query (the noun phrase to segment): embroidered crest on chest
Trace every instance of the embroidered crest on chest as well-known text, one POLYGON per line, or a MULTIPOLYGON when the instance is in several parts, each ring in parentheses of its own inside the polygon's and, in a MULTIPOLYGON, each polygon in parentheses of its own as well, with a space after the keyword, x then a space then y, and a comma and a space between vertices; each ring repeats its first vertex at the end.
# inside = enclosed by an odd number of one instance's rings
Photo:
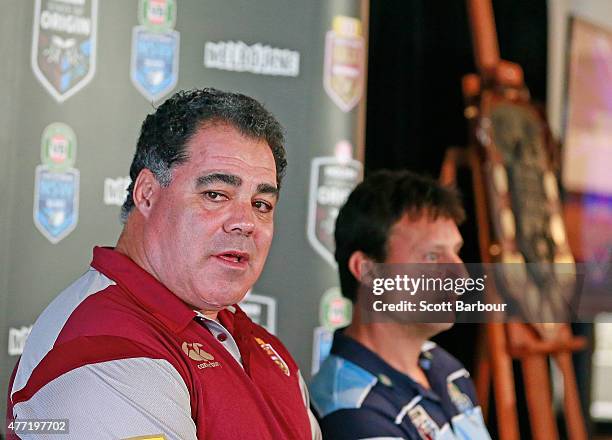
POLYGON ((290 369, 286 363, 278 353, 272 346, 271 344, 267 343, 260 338, 256 337, 254 338, 261 348, 270 358, 281 370, 286 376, 290 376, 290 369))

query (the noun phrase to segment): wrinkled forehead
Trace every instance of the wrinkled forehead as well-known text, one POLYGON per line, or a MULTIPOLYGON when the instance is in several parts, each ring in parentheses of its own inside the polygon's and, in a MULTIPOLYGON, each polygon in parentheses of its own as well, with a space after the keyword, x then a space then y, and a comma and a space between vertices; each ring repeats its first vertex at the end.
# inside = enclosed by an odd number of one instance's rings
MULTIPOLYGON (((269 138, 263 133, 259 135, 247 130, 242 129, 239 125, 227 120, 220 118, 215 118, 201 123, 187 141, 185 145, 185 156, 187 161, 196 152, 200 151, 200 147, 205 146, 209 143, 211 134, 218 138, 219 134, 229 136, 234 139, 238 138, 241 150, 256 149, 258 153, 255 159, 263 159, 271 169, 274 174, 274 181, 279 188, 282 175, 283 164, 282 155, 277 157, 276 151, 277 145, 269 142, 275 142, 274 138, 269 138)), ((224 152, 223 143, 217 143, 211 146, 210 152, 224 152)))
POLYGON ((209 155, 218 156, 228 152, 232 149, 234 153, 242 151, 249 154, 255 147, 266 146, 258 151, 257 156, 265 156, 275 163, 275 159, 270 145, 264 136, 257 136, 242 130, 237 126, 229 122, 222 120, 214 120, 208 121, 199 126, 189 138, 185 145, 185 152, 188 158, 195 153, 201 151, 201 149, 206 148, 209 155))
POLYGON ((187 175, 199 184, 215 181, 240 186, 235 184, 257 181, 258 183, 276 186, 276 168, 274 159, 271 149, 265 140, 250 138, 243 135, 233 127, 226 124, 221 125, 213 125, 199 130, 190 140, 186 149, 187 156, 185 161, 175 171, 180 174, 187 175))

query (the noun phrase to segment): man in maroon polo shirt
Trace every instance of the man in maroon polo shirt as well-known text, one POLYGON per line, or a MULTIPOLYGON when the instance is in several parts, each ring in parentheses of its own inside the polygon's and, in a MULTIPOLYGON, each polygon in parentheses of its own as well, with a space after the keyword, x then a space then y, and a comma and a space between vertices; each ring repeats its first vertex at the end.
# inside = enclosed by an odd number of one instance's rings
MULTIPOLYGON (((145 119, 130 171, 132 181, 122 212, 124 228, 115 248, 95 248, 90 269, 48 305, 35 324, 9 385, 9 416, 15 428, 32 419, 63 421, 71 438, 232 439, 309 439, 321 436, 309 409, 307 392, 296 363, 279 340, 251 321, 237 305, 260 275, 272 241, 273 216, 286 163, 281 125, 257 101, 244 95, 205 89, 177 93, 145 119)), ((25 426, 16 433, 25 438, 38 437, 25 426)))

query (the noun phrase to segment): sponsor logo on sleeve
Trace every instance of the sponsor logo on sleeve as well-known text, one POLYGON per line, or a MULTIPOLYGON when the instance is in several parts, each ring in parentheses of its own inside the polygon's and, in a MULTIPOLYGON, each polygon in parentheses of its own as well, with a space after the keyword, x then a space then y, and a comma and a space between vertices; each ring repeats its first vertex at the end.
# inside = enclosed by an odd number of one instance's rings
POLYGON ((203 65, 208 68, 237 72, 246 72, 261 75, 296 77, 299 75, 300 63, 300 53, 293 50, 276 48, 259 43, 249 45, 241 41, 221 41, 217 42, 205 42, 203 65))
POLYGON ((362 34, 361 21, 356 18, 341 16, 335 16, 332 23, 332 30, 327 32, 325 42, 324 73, 324 89, 333 102, 344 112, 352 110, 362 97, 364 84, 365 58, 365 43, 362 34))
POLYGON ((314 329, 313 338, 313 348, 312 359, 311 374, 314 375, 318 372, 325 359, 329 356, 333 340, 333 331, 331 331, 325 327, 321 326, 314 329))
POLYGON ((177 85, 179 72, 180 33, 173 29, 176 19, 176 2, 172 0, 141 0, 139 8, 139 18, 141 25, 133 27, 130 70, 130 78, 137 90, 149 101, 157 101, 169 93, 177 85))
POLYGON ((243 310, 251 319, 255 323, 262 326, 269 332, 276 335, 276 313, 277 307, 275 298, 267 296, 255 294, 249 291, 239 305, 243 310))
POLYGON ((308 214, 307 223, 307 234, 308 240, 316 252, 335 269, 334 248, 335 250, 334 236, 335 222, 340 209, 344 204, 350 193, 362 178, 362 165, 359 161, 352 159, 352 147, 348 141, 340 141, 335 147, 335 155, 330 157, 317 157, 312 160, 311 167, 308 214))
POLYGON ((87 85, 92 79, 95 73, 96 59, 96 37, 98 0, 35 0, 31 57, 31 63, 34 74, 39 81, 55 100, 61 103, 87 85))
POLYGON ((418 405, 408 411, 408 415, 412 423, 417 430, 421 439, 426 440, 433 440, 438 438, 439 428, 436 423, 420 404, 418 405))
POLYGON ((52 123, 43 130, 41 145, 41 156, 42 164, 36 167, 35 174, 35 188, 33 214, 34 223, 37 228, 51 243, 56 244, 64 238, 74 230, 78 221, 79 199, 79 171, 73 167, 76 156, 76 137, 73 130, 67 125, 62 123, 52 123))
POLYGON ((456 384, 452 381, 447 381, 447 387, 448 393, 451 400, 456 407, 459 412, 462 413, 466 412, 473 408, 474 406, 470 398, 466 394, 462 392, 456 384))
POLYGON ((278 353, 272 346, 272 345, 257 337, 254 337, 255 340, 259 345, 262 349, 279 368, 286 376, 290 376, 290 369, 286 363, 278 353))
POLYGON ((8 343, 8 352, 9 356, 17 356, 22 354, 23 352, 26 341, 31 331, 32 326, 23 326, 19 328, 9 328, 8 343))

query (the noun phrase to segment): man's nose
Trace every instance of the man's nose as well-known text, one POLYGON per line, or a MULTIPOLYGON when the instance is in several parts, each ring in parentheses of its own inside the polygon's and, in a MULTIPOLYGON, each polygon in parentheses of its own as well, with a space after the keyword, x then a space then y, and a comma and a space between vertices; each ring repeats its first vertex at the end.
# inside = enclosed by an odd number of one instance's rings
POLYGON ((250 202, 237 202, 232 206, 230 215, 224 224, 224 228, 225 232, 248 236, 252 234, 255 228, 255 218, 252 206, 250 202))
POLYGON ((460 257, 456 253, 452 252, 447 256, 444 266, 447 272, 447 276, 455 278, 464 278, 469 277, 469 273, 465 265, 460 257))
POLYGON ((458 271, 459 270, 465 266, 463 261, 456 252, 448 252, 450 253, 446 254, 440 262, 449 266, 450 267, 456 267, 458 271))

